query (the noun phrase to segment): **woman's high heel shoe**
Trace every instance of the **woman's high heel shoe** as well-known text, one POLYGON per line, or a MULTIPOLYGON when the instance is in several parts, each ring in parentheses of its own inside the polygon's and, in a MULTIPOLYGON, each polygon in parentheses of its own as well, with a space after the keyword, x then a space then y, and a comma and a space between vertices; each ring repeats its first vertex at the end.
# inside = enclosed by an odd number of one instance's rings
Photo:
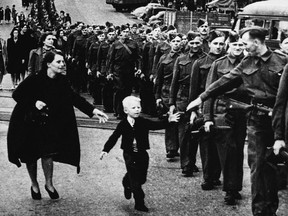
POLYGON ((31 186, 31 193, 32 199, 37 200, 41 200, 42 197, 41 196, 40 190, 38 193, 34 192, 33 188, 31 186))
POLYGON ((45 189, 48 193, 51 199, 58 199, 59 197, 59 195, 55 188, 54 187, 54 192, 50 191, 45 184, 45 189))

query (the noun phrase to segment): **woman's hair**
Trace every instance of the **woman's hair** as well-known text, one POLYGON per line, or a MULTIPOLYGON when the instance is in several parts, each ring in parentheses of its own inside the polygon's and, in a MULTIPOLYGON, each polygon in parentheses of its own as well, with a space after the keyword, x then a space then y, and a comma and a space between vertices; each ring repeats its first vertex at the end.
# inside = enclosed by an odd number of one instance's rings
POLYGON ((53 62, 54 59, 56 55, 60 55, 64 57, 61 51, 60 50, 57 50, 53 51, 48 51, 45 55, 42 62, 41 72, 39 73, 44 74, 48 73, 47 72, 48 67, 47 64, 53 62))
POLYGON ((46 41, 47 36, 52 35, 54 34, 51 32, 46 32, 42 34, 39 41, 39 47, 42 47, 44 44, 45 39, 46 41))
POLYGON ((20 32, 18 28, 16 27, 14 27, 11 32, 10 34, 11 38, 14 38, 14 33, 13 35, 14 31, 17 31, 19 36, 20 32))

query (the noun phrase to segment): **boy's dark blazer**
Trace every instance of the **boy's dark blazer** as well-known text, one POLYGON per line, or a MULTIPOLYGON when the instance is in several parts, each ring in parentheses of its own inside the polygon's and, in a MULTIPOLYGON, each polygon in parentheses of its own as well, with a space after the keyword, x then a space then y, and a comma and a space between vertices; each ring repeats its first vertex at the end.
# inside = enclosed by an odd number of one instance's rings
POLYGON ((133 145, 134 137, 135 139, 137 144, 137 148, 139 152, 140 151, 146 150, 150 148, 149 143, 149 130, 154 130, 161 129, 165 128, 168 124, 168 119, 158 120, 154 120, 148 119, 141 117, 137 117, 139 118, 135 118, 135 120, 134 127, 132 128, 127 119, 128 118, 123 119, 117 126, 115 130, 106 143, 105 143, 103 151, 108 153, 114 146, 119 138, 122 134, 121 150, 122 149, 126 152, 132 152, 133 150, 132 143, 133 145))

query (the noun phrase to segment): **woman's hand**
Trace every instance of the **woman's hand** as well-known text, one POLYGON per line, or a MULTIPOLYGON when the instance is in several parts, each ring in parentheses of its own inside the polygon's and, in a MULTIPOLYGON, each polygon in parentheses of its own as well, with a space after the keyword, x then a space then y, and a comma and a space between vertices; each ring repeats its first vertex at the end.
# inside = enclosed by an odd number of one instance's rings
POLYGON ((100 123, 106 123, 104 122, 108 121, 108 116, 103 112, 95 108, 93 111, 93 114, 98 118, 100 123))
POLYGON ((100 155, 100 160, 101 160, 109 153, 102 151, 100 155))
POLYGON ((46 105, 44 102, 40 101, 36 101, 35 105, 38 110, 42 110, 46 105))

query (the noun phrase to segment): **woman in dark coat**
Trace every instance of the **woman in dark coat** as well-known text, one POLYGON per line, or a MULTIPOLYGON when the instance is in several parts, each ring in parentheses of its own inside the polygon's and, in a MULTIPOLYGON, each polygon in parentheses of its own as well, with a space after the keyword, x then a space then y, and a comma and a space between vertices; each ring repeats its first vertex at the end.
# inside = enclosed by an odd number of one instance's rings
POLYGON ((13 98, 17 103, 12 114, 7 137, 8 141, 8 153, 9 161, 21 167, 20 161, 25 163, 32 183, 31 190, 32 198, 37 200, 41 199, 41 195, 37 179, 37 161, 40 157, 45 177, 45 188, 51 199, 56 199, 60 197, 53 185, 52 179, 53 175, 53 161, 70 164, 77 167, 78 174, 80 170, 80 147, 75 115, 73 105, 91 118, 94 114, 102 123, 108 119, 107 115, 95 108, 83 98, 77 94, 73 92, 65 75, 66 66, 62 54, 51 51, 48 51, 44 58, 41 72, 36 75, 31 75, 24 80, 13 93, 13 98), (42 119, 35 117, 37 113, 42 113, 42 119))
POLYGON ((8 63, 7 68, 8 73, 10 73, 12 78, 13 87, 12 88, 14 89, 19 81, 20 81, 20 71, 21 73, 23 67, 22 64, 24 63, 25 59, 23 51, 23 46, 22 37, 20 37, 20 33, 18 29, 14 28, 11 33, 11 37, 7 40, 8 63))

